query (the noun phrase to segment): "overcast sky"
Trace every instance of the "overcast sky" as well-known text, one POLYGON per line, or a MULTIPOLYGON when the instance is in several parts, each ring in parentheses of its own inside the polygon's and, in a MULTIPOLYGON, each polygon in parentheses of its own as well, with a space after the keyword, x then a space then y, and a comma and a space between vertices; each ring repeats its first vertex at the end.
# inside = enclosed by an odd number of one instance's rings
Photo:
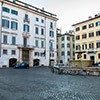
POLYGON ((57 23, 57 27, 62 29, 62 32, 65 33, 65 32, 70 30, 71 28, 72 30, 72 24, 74 24, 88 19, 89 15, 90 16, 94 17, 95 14, 100 13, 100 0, 21 0, 32 5, 40 8, 44 8, 46 11, 56 14, 59 19, 57 23))

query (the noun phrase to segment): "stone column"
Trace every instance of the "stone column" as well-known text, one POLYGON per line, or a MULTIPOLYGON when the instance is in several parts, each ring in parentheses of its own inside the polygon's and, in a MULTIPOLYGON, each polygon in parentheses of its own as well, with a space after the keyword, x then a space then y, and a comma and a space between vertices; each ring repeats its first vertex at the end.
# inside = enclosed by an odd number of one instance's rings
POLYGON ((19 61, 20 63, 23 62, 22 59, 22 49, 20 47, 19 52, 19 61))
POLYGON ((29 53, 29 66, 32 67, 33 67, 33 50, 30 50, 29 53))

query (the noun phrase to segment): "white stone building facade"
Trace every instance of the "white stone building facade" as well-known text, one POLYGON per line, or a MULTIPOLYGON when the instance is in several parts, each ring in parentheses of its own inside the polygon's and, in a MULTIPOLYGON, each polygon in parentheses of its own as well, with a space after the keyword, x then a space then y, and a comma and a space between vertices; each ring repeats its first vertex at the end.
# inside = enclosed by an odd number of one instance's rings
POLYGON ((56 15, 48 12, 43 9, 40 9, 31 5, 25 3, 21 1, 17 0, 9 1, 11 0, 1 0, 0 3, 0 67, 13 67, 16 62, 25 62, 29 63, 30 66, 39 66, 43 65, 48 66, 51 64, 55 64, 56 62, 57 55, 56 54, 56 23, 58 19, 57 19, 56 15))
POLYGON ((74 50, 74 45, 75 47, 74 40, 74 32, 73 31, 65 33, 66 34, 61 34, 61 32, 60 30, 58 34, 57 32, 57 63, 61 63, 65 65, 69 65, 69 61, 74 60, 75 59, 74 50))

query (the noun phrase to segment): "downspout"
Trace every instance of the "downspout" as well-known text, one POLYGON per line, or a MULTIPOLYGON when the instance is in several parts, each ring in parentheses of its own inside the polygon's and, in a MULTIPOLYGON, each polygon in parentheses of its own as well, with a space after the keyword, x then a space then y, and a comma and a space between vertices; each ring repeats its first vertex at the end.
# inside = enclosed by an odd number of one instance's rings
POLYGON ((1 22, 0 33, 0 58, 1 56, 1 51, 2 39, 2 10, 3 4, 3 0, 1 2, 1 20, 0 18, 1 22))

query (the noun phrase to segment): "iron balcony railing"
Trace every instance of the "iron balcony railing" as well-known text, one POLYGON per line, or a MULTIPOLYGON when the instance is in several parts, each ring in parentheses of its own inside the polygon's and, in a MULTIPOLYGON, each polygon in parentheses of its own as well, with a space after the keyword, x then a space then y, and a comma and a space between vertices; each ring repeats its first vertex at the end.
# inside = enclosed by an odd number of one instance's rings
POLYGON ((29 38, 30 36, 29 32, 23 32, 22 35, 24 37, 29 38))
POLYGON ((32 49, 34 49, 34 46, 32 45, 26 45, 18 44, 17 47, 20 48, 32 49))

